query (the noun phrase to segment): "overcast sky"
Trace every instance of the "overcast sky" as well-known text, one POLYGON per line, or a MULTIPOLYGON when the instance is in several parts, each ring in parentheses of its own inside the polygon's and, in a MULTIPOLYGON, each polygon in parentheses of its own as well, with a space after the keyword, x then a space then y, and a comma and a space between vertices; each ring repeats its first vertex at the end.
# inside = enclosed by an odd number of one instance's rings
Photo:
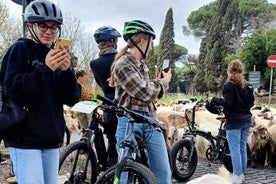
MULTIPOLYGON (((172 8, 173 12, 175 39, 175 43, 185 47, 188 49, 190 54, 199 53, 200 40, 190 37, 184 36, 182 32, 182 26, 187 24, 186 19, 191 12, 196 10, 200 7, 214 1, 215 0, 194 0, 192 1, 184 0, 116 0, 50 0, 57 4, 61 9, 63 13, 70 13, 84 24, 87 30, 87 32, 93 34, 98 27, 107 25, 116 28, 121 33, 122 33, 124 22, 135 19, 140 19, 150 24, 154 29, 157 36, 154 44, 159 44, 160 35, 165 21, 166 14, 169 8, 172 8)), ((12 10, 12 12, 17 12, 19 17, 22 12, 22 7, 14 3, 10 0, 3 0, 12 10)), ((119 42, 119 47, 125 45, 122 38, 119 42)), ((276 3, 276 0, 269 0, 269 2, 276 3)))

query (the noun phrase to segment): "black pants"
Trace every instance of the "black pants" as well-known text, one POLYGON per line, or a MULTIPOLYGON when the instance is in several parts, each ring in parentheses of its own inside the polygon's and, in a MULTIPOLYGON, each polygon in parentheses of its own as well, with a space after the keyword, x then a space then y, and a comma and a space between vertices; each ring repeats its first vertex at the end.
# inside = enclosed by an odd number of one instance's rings
POLYGON ((117 118, 115 114, 116 113, 108 112, 104 112, 104 117, 103 117, 104 122, 103 127, 104 125, 104 133, 106 134, 108 141, 108 166, 111 166, 117 163, 118 156, 116 148, 116 140, 115 136, 118 122, 117 118))

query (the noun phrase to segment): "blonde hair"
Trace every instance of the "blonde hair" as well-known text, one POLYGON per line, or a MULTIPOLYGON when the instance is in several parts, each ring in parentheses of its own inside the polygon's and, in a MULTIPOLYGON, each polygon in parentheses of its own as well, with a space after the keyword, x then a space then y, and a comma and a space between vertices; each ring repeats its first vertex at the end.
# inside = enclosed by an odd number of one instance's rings
MULTIPOLYGON (((129 52, 128 51, 129 48, 131 48, 135 47, 133 43, 130 39, 128 39, 127 44, 127 45, 123 48, 116 54, 115 59, 111 66, 111 74, 109 79, 108 79, 110 88, 111 87, 115 87, 114 80, 114 68, 116 64, 120 57, 128 53, 130 58, 134 61, 136 60, 134 56, 129 52)), ((140 33, 133 35, 131 38, 134 42, 137 45, 141 40, 142 39, 148 40, 149 39, 149 35, 144 33, 140 33)))
POLYGON ((236 84, 242 87, 242 88, 246 88, 245 87, 246 84, 245 79, 243 75, 244 71, 244 67, 241 61, 239 60, 234 60, 229 63, 227 72, 228 76, 228 80, 231 81, 236 84))

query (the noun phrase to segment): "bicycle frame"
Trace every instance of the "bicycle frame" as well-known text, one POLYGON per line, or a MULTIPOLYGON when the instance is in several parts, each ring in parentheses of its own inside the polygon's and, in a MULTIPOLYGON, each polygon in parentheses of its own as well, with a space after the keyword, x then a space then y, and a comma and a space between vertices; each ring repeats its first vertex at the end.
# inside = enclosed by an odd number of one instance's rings
POLYGON ((164 128, 158 121, 154 120, 153 120, 134 111, 126 109, 126 108, 119 106, 108 99, 105 98, 100 96, 96 97, 101 100, 106 104, 110 105, 110 109, 111 108, 120 116, 126 116, 128 120, 127 124, 126 125, 126 130, 124 138, 124 140, 120 145, 120 149, 118 159, 118 164, 116 165, 114 177, 114 183, 119 183, 122 171, 124 166, 126 162, 132 162, 132 161, 141 163, 144 165, 148 166, 147 159, 145 158, 147 153, 143 150, 146 149, 141 145, 143 145, 135 135, 134 130, 134 123, 147 123, 154 127, 157 131, 159 131, 163 133, 167 131, 164 128))
POLYGON ((98 162, 99 170, 102 171, 106 170, 108 166, 107 161, 107 152, 104 139, 103 136, 103 132, 101 128, 98 126, 100 125, 99 118, 100 118, 98 112, 97 112, 99 108, 102 108, 101 104, 94 109, 92 113, 92 117, 89 126, 89 128, 86 128, 82 130, 82 134, 87 133, 92 136, 89 137, 91 138, 83 137, 81 135, 80 141, 86 142, 88 146, 93 148, 93 144, 94 145, 97 157, 98 162))
MULTIPOLYGON (((214 159, 215 160, 217 159, 224 150, 219 150, 218 146, 220 146, 219 139, 221 138, 225 140, 223 141, 227 141, 225 136, 223 138, 222 131, 226 129, 222 129, 226 122, 225 117, 220 117, 216 118, 220 121, 221 121, 219 129, 218 135, 215 136, 210 133, 212 132, 201 131, 203 130, 198 130, 195 126, 195 113, 197 105, 197 104, 201 102, 198 102, 193 106, 192 111, 192 120, 189 118, 188 113, 188 109, 185 110, 185 119, 186 119, 188 124, 188 128, 184 133, 182 138, 190 138, 191 142, 191 153, 192 153, 195 147, 195 144, 196 136, 200 136, 206 139, 211 144, 210 147, 215 153, 218 153, 214 159)), ((189 156, 189 161, 191 160, 192 154, 191 154, 189 156)), ((220 109, 221 113, 219 114, 222 114, 222 108, 220 109)))

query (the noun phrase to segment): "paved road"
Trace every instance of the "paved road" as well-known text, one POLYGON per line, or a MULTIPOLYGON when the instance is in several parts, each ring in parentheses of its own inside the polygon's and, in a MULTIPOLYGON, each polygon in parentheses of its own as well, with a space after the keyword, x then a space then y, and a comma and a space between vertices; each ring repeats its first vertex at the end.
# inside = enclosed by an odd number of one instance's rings
MULTIPOLYGON (((276 164, 272 169, 264 168, 262 166, 258 166, 260 167, 254 169, 252 168, 248 168, 248 170, 245 176, 246 177, 246 181, 245 184, 276 184, 276 164)), ((191 178, 191 179, 196 178, 208 173, 217 173, 220 166, 219 164, 212 164, 209 168, 208 166, 208 162, 205 160, 199 158, 197 168, 194 174, 191 178)), ((74 132, 71 138, 71 141, 75 141, 78 140, 79 136, 76 132, 74 132)), ((173 180, 173 184, 184 184, 187 182, 180 182, 173 180)), ((208 183, 206 182, 206 184, 210 184, 208 183)))
MULTIPOLYGON (((274 167, 270 169, 266 168, 262 168, 260 165, 259 167, 254 169, 249 167, 245 176, 246 178, 245 184, 276 184, 276 169, 275 165, 274 167)), ((196 170, 194 174, 191 179, 202 176, 203 175, 209 173, 217 173, 220 166, 219 164, 212 164, 209 168, 207 165, 207 161, 200 159, 199 160, 198 165, 196 170)), ((174 180, 173 183, 174 184, 185 184, 185 182, 178 182, 174 180)), ((207 182, 206 180, 206 184, 210 184, 207 182)))

